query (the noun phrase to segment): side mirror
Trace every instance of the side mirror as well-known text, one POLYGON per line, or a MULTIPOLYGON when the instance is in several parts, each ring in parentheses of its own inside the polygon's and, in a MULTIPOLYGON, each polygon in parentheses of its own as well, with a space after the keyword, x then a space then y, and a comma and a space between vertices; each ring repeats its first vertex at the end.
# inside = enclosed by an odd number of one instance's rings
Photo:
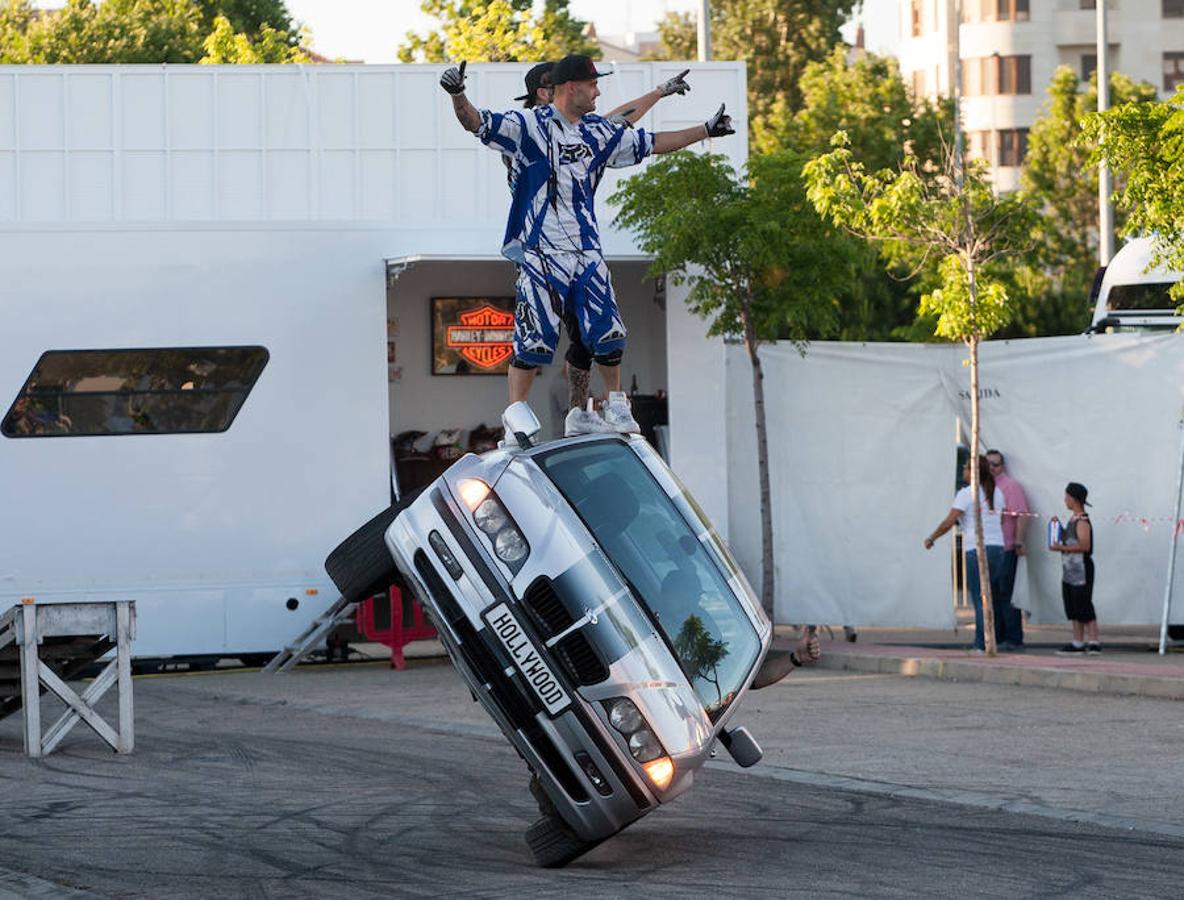
POLYGON ((739 727, 730 731, 725 729, 720 732, 720 739, 734 760, 740 767, 747 768, 753 766, 763 758, 763 750, 745 727, 739 727))
POLYGON ((502 421, 508 439, 512 435, 522 449, 529 449, 533 446, 532 439, 542 429, 539 421, 530 406, 524 401, 517 401, 509 406, 502 415, 502 421))

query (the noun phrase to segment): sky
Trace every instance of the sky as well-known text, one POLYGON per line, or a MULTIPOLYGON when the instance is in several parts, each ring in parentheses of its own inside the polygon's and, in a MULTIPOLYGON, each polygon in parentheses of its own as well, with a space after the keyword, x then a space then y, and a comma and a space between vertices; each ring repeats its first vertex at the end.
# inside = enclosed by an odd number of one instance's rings
MULTIPOLYGON (((407 31, 427 31, 434 21, 420 12, 420 0, 286 0, 292 15, 312 30, 314 50, 326 56, 378 64, 396 62, 396 48, 407 31)), ((667 11, 678 12, 698 9, 699 0, 572 0, 570 9, 577 18, 594 23, 600 34, 652 31, 667 11)), ((866 24, 868 49, 889 52, 898 42, 896 12, 899 0, 865 0, 866 11, 863 17, 866 24)), ((852 40, 853 25, 844 30, 844 38, 852 40)))

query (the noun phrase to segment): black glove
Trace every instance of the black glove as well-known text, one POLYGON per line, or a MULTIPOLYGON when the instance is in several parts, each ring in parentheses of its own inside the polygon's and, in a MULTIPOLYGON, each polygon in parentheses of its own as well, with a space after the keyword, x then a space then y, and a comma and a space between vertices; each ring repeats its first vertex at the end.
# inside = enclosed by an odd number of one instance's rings
POLYGON ((708 137, 720 137, 734 134, 730 116, 725 114, 725 103, 721 105, 714 115, 704 123, 708 137))
POLYGON ((658 86, 661 98, 676 94, 682 95, 690 91, 691 87, 684 79, 690 70, 685 68, 682 72, 658 86))
POLYGON ((464 93, 465 89, 464 83, 467 61, 462 61, 459 67, 450 67, 441 75, 440 82, 441 87, 451 95, 458 95, 464 93))

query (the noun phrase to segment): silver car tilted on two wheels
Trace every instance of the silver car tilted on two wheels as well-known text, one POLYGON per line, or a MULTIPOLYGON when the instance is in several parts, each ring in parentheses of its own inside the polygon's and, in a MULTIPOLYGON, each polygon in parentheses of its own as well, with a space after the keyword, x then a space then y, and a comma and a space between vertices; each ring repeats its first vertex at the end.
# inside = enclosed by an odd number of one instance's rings
POLYGON ((739 700, 750 687, 771 641, 771 624, 731 555, 695 502, 650 445, 638 436, 594 435, 532 445, 537 423, 524 405, 517 446, 463 457, 434 482, 371 521, 335 550, 325 565, 345 596, 362 596, 397 579, 429 612, 456 669, 530 767, 540 817, 527 829, 526 839, 539 865, 562 866, 690 787, 696 772, 722 742, 742 766, 759 760, 760 749, 744 729, 728 728, 739 700))

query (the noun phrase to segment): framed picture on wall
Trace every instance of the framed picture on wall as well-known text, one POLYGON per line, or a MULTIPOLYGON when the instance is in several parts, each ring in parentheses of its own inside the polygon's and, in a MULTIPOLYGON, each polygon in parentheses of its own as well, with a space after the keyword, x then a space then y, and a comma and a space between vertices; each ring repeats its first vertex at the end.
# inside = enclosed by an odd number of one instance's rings
POLYGON ((432 338, 432 375, 505 375, 512 354, 513 316, 515 299, 511 297, 432 297, 431 304, 432 338))

